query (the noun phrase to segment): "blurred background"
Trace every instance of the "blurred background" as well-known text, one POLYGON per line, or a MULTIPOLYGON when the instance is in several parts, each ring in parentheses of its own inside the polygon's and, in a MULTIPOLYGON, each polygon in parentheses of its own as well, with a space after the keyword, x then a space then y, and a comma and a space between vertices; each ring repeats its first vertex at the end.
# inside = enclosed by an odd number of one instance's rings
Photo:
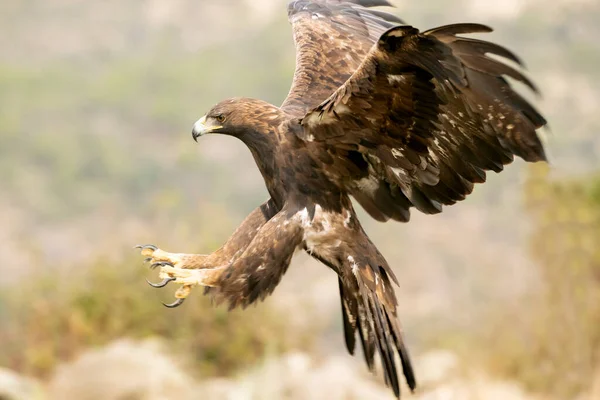
MULTIPOLYGON (((105 0, 17 0, 0 2, 0 399, 393 399, 379 378, 369 374, 360 354, 350 358, 344 347, 336 277, 325 267, 299 254, 273 296, 244 312, 212 307, 198 290, 180 309, 166 310, 159 302, 172 300, 173 288, 156 291, 143 280, 153 277, 132 245, 151 242, 171 252, 211 252, 221 245, 245 216, 268 197, 262 179, 247 149, 234 139, 222 136, 204 137, 197 146, 190 138, 191 125, 215 103, 230 96, 249 96, 280 104, 287 94, 294 70, 295 54, 284 0, 105 0)), ((552 165, 526 165, 518 160, 500 175, 494 174, 466 201, 433 218, 413 213, 411 224, 377 224, 361 213, 364 226, 399 277, 400 314, 422 387, 411 399, 509 399, 600 399, 600 122, 600 3, 595 0, 463 0, 395 1, 398 16, 422 29, 458 21, 491 24, 497 31, 484 37, 507 46, 522 57, 544 96, 534 100, 551 123, 546 135, 552 165)))

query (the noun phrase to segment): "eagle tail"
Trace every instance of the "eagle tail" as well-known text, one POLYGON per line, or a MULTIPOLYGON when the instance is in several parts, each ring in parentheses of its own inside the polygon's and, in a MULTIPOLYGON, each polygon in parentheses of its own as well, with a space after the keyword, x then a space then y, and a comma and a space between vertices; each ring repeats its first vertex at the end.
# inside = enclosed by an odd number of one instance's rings
POLYGON ((391 387, 396 397, 400 397, 400 385, 396 363, 396 352, 399 356, 402 370, 408 386, 413 391, 416 387, 416 381, 409 355, 403 340, 401 327, 397 317, 397 302, 389 275, 387 266, 374 268, 368 263, 353 263, 351 266, 353 273, 352 279, 340 279, 340 287, 346 344, 350 353, 354 353, 356 329, 358 331, 366 362, 370 370, 374 370, 376 352, 380 356, 386 384, 391 387))
MULTIPOLYGON (((356 327, 357 303, 356 298, 349 296, 346 292, 342 279, 340 277, 339 282, 339 286, 342 311, 345 341, 348 352, 352 355, 354 355, 356 340, 356 334, 355 336, 356 327)), ((367 357, 367 363, 369 361, 367 357)), ((369 367, 371 369, 370 364, 369 367)))

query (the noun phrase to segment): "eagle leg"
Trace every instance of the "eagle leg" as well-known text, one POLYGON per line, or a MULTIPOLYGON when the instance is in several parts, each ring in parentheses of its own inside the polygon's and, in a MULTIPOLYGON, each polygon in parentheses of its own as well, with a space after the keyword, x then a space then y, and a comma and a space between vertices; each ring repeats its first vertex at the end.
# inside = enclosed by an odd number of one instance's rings
POLYGON ((151 269, 160 268, 159 276, 163 281, 158 283, 147 282, 153 287, 162 288, 172 282, 182 285, 175 293, 176 302, 164 306, 174 308, 182 304, 189 295, 194 286, 215 287, 220 286, 219 280, 226 268, 243 253, 260 230, 279 210, 270 199, 251 213, 229 239, 221 248, 209 255, 173 253, 166 252, 151 244, 135 246, 145 258, 144 262, 149 264, 151 269))

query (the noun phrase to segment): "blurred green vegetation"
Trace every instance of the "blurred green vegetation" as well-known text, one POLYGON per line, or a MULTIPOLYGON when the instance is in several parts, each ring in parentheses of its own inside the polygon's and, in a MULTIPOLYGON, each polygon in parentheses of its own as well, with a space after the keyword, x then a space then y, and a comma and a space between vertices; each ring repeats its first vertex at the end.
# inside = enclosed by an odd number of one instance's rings
MULTIPOLYGON (((251 366, 267 355, 309 346, 311 334, 292 331, 281 314, 266 305, 228 312, 226 307, 213 308, 198 288, 184 306, 170 311, 159 303, 172 301, 172 290, 156 291, 144 283, 150 272, 141 266, 141 257, 118 261, 89 254, 74 270, 69 259, 64 265, 45 260, 45 243, 37 244, 34 236, 44 229, 59 230, 94 213, 106 216, 104 222, 93 218, 75 228, 79 235, 92 237, 98 223, 103 226, 128 217, 141 225, 136 226, 138 240, 152 235, 156 243, 177 242, 180 250, 214 250, 232 232, 236 221, 267 198, 262 185, 247 185, 238 163, 210 163, 189 136, 192 123, 218 101, 229 96, 259 97, 275 103, 281 102, 292 79, 294 61, 291 35, 273 34, 289 28, 284 18, 235 41, 206 47, 195 53, 181 51, 177 37, 166 35, 141 51, 115 54, 111 53, 48 59, 39 64, 0 62, 0 186, 7 202, 26 212, 29 229, 21 228, 29 234, 17 239, 33 261, 23 280, 0 291, 0 317, 5 323, 0 330, 0 365, 34 376, 48 377, 59 363, 72 359, 90 347, 101 346, 122 337, 160 337, 170 342, 174 354, 191 360, 195 371, 204 376, 233 374, 238 368, 251 366), (150 235, 143 228, 159 230, 161 226, 166 229, 150 235), (243 196, 238 189, 244 183, 243 196)), ((102 249, 115 244, 108 236, 95 245, 102 249)), ((131 241, 131 234, 118 241, 131 241)))
POLYGON ((475 355, 492 373, 522 382, 531 391, 549 394, 561 398, 575 398, 590 388, 595 369, 600 362, 600 174, 580 179, 555 180, 548 177, 549 166, 543 165, 530 166, 525 196, 527 207, 533 217, 529 244, 539 278, 527 294, 502 307, 488 310, 488 314, 480 319, 480 324, 468 335, 447 340, 451 345, 461 348, 467 357, 475 355))
MULTIPOLYGON (((65 221, 88 213, 104 201, 119 202, 121 215, 133 209, 149 213, 156 205, 144 199, 152 199, 165 189, 165 181, 177 188, 184 198, 198 199, 200 186, 205 197, 212 196, 229 200, 237 205, 242 201, 255 206, 264 200, 264 191, 260 185, 248 188, 245 196, 232 198, 228 195, 231 188, 225 177, 235 174, 236 165, 207 165, 190 138, 191 124, 216 102, 227 96, 253 96, 279 103, 290 84, 293 68, 293 49, 287 45, 291 38, 271 34, 279 25, 267 28, 236 42, 207 48, 196 54, 185 54, 171 50, 169 42, 160 43, 143 54, 125 55, 100 62, 91 62, 56 59, 40 65, 0 65, 0 189, 9 194, 9 199, 27 209, 28 213, 41 223, 65 221), (262 52, 270 55, 269 68, 251 45, 255 40, 263 44, 262 52), (289 49, 290 56, 271 57, 284 47, 289 49), (209 171, 199 179, 197 171, 209 171)), ((180 207, 180 216, 189 213, 192 202, 180 207)))
POLYGON ((81 270, 58 273, 46 272, 0 293, 0 314, 3 320, 11 321, 0 332, 0 364, 29 375, 40 377, 47 377, 57 364, 73 358, 87 348, 104 345, 122 337, 137 338, 159 337, 166 340, 175 357, 179 356, 191 363, 194 370, 202 376, 231 375, 240 368, 246 368, 270 354, 277 354, 291 348, 302 349, 310 345, 309 335, 291 330, 281 314, 273 311, 266 305, 228 312, 226 306, 212 307, 209 298, 202 296, 202 288, 195 290, 183 306, 173 310, 165 309, 159 301, 172 302, 172 288, 159 291, 148 286, 144 281, 150 274, 147 268, 139 266, 141 260, 137 257, 120 263, 99 259, 88 265, 81 266, 81 270))

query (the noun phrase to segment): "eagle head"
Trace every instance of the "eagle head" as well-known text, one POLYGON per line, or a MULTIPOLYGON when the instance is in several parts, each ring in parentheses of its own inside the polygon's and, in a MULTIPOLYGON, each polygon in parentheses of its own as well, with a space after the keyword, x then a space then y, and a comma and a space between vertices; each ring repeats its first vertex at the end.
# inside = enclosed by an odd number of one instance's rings
POLYGON ((198 137, 211 133, 217 133, 224 134, 236 137, 247 143, 257 139, 271 132, 280 124, 283 117, 283 113, 279 108, 260 100, 245 98, 233 98, 219 103, 212 108, 209 112, 195 123, 192 130, 192 136, 196 142, 198 137))

